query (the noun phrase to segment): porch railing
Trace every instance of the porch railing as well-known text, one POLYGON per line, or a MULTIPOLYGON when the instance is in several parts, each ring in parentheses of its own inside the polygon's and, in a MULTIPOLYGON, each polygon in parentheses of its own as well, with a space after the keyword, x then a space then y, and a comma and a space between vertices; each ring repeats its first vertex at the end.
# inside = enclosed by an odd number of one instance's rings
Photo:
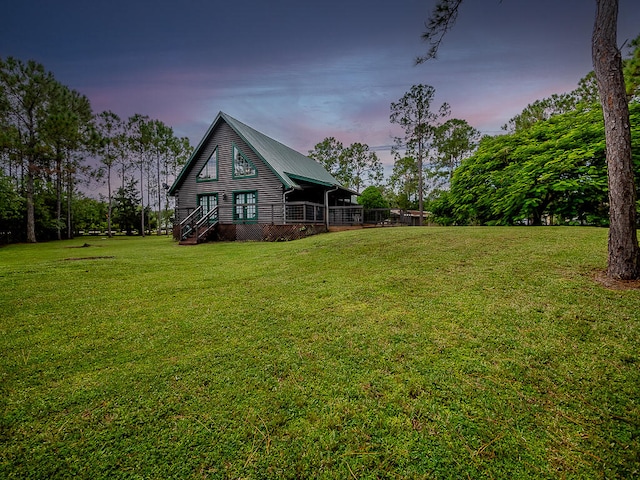
MULTIPOLYGON (((204 214, 202 207, 198 207, 194 210, 188 209, 182 209, 183 214, 187 215, 180 223, 180 238, 191 235, 199 222, 203 222, 198 226, 200 235, 200 228, 207 222, 209 227, 213 218, 220 223, 298 224, 325 224, 327 219, 325 205, 309 202, 288 202, 283 203, 233 204, 220 204, 214 209, 204 214), (250 207, 258 210, 243 210, 243 215, 238 214, 241 207, 250 207), (257 213, 257 217, 253 215, 253 211, 257 213)), ((337 226, 344 225, 358 225, 367 224, 388 225, 411 224, 411 217, 409 213, 403 210, 383 209, 365 209, 361 206, 330 206, 328 215, 329 225, 337 226)), ((179 208, 177 212, 179 218, 181 217, 179 208)))
POLYGON ((359 225, 364 223, 364 210, 362 206, 343 206, 341 207, 329 207, 329 224, 338 226, 343 225, 359 225))
POLYGON ((286 223, 309 223, 320 224, 325 222, 325 217, 324 213, 325 209, 324 205, 307 202, 292 202, 285 204, 285 219, 286 223))

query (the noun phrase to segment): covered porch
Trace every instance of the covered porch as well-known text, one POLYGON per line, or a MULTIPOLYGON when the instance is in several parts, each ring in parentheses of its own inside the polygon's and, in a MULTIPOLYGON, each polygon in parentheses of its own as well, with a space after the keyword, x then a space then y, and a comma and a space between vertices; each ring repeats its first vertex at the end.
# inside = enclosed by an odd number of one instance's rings
POLYGON ((332 227, 383 226, 410 225, 409 217, 395 210, 387 209, 364 209, 361 205, 331 206, 327 208, 324 204, 303 201, 285 203, 218 205, 208 211, 202 206, 181 213, 184 219, 174 227, 174 238, 182 243, 192 244, 215 240, 224 241, 244 240, 271 241, 293 240, 328 231, 332 227))

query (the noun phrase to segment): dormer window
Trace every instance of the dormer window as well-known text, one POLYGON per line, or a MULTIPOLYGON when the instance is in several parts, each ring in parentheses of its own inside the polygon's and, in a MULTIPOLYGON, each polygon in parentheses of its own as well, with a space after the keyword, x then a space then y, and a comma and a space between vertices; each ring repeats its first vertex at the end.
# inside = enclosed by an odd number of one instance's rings
POLYGON ((257 171, 253 163, 234 145, 233 148, 233 177, 236 178, 257 176, 257 171))

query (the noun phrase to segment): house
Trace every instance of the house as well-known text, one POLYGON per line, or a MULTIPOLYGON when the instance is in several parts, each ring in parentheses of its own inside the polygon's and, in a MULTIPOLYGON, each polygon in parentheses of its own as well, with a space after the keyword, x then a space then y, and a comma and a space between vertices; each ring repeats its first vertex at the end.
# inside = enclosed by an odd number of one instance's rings
POLYGON ((350 202, 355 192, 344 187, 317 162, 220 111, 169 190, 176 201, 174 237, 184 243, 197 243, 208 240, 277 240, 298 238, 327 230, 330 224, 357 223, 362 216, 362 208, 350 202))

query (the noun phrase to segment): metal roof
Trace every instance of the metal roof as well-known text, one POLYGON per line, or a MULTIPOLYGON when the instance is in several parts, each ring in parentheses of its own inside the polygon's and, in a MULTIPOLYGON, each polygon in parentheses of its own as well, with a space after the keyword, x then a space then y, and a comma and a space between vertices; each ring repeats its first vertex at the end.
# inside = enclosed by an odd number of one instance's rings
POLYGON ((249 146, 274 173, 282 182, 286 188, 301 188, 297 181, 304 181, 327 186, 336 186, 346 190, 324 167, 314 160, 269 137, 262 133, 224 113, 220 112, 212 123, 207 132, 187 162, 168 193, 172 195, 181 183, 185 174, 190 168, 204 146, 210 134, 222 120, 226 122, 249 146))

